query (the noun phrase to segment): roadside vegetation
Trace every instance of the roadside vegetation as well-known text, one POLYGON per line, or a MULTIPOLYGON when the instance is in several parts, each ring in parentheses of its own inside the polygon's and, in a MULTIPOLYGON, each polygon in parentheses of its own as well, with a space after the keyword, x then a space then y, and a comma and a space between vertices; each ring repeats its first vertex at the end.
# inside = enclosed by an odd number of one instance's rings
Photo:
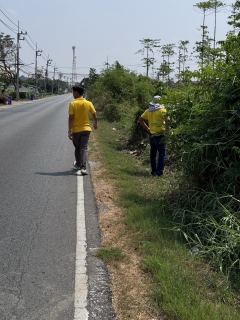
MULTIPOLYGON (((226 39, 213 48, 209 44, 207 34, 202 40, 199 58, 199 70, 192 72, 185 70, 180 72, 177 83, 173 83, 167 78, 163 81, 139 75, 129 71, 117 62, 99 74, 92 68, 87 82, 87 98, 93 102, 100 117, 99 129, 95 134, 101 147, 101 157, 109 178, 117 187, 118 193, 117 202, 124 210, 124 220, 130 233, 136 236, 132 239, 131 244, 141 258, 141 267, 151 278, 153 284, 152 301, 155 309, 163 310, 169 319, 240 319, 240 214, 240 201, 239 197, 240 185, 240 60, 240 35, 235 31, 228 34, 226 39), (149 169, 149 153, 148 136, 138 124, 137 119, 146 108, 152 96, 160 94, 172 120, 166 135, 168 155, 168 161, 164 177, 159 179, 151 177, 149 169)), ((239 27, 240 14, 236 14, 231 22, 235 29, 239 27)), ((235 9, 239 11, 240 5, 237 0, 235 9)), ((103 248, 108 252, 112 248, 103 248)))
MULTIPOLYGON (((114 298, 116 308, 120 313, 119 319, 145 319, 136 317, 133 306, 137 303, 129 298, 130 291, 142 281, 147 281, 151 292, 142 293, 142 288, 134 289, 145 296, 141 299, 141 308, 155 310, 155 319, 240 319, 239 308, 239 290, 226 273, 222 272, 212 263, 201 255, 197 247, 188 243, 179 231, 180 225, 175 221, 173 213, 177 204, 178 197, 182 191, 188 194, 188 190, 181 190, 182 177, 181 173, 174 171, 170 165, 167 166, 165 176, 159 179, 151 176, 144 152, 140 156, 126 147, 126 128, 122 122, 117 122, 110 123, 103 119, 99 120, 99 129, 93 132, 97 142, 91 153, 91 160, 96 161, 95 154, 97 150, 100 155, 101 165, 104 169, 103 176, 113 188, 115 196, 112 197, 116 205, 123 210, 123 217, 117 214, 112 223, 105 217, 102 223, 107 229, 103 232, 115 234, 112 241, 107 240, 102 248, 97 252, 96 256, 103 259, 109 266, 112 273, 120 274, 121 280, 117 286, 116 291, 122 294, 114 298), (146 279, 131 278, 132 254, 139 256, 141 271, 147 275, 146 279), (127 283, 127 289, 121 288, 127 283), (164 311, 165 317, 160 318, 164 311)), ((188 196, 191 197, 191 189, 188 196)))

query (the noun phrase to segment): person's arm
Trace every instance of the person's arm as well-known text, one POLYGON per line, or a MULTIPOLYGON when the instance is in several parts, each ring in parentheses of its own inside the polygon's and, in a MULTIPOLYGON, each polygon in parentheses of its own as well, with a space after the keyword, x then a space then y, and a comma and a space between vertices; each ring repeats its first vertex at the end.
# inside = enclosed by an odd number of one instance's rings
POLYGON ((170 121, 171 120, 169 116, 165 115, 164 117, 166 125, 166 129, 169 129, 170 121))
POLYGON ((68 136, 71 141, 72 139, 72 129, 73 123, 74 115, 69 114, 68 123, 68 136))
POLYGON ((148 125, 146 123, 142 117, 141 118, 140 116, 138 121, 140 125, 150 133, 150 129, 148 125))
POLYGON ((165 117, 164 117, 166 122, 170 122, 170 117, 166 115, 165 117))
POLYGON ((94 129, 97 129, 98 127, 97 116, 95 112, 93 115, 92 113, 92 117, 94 121, 94 129))

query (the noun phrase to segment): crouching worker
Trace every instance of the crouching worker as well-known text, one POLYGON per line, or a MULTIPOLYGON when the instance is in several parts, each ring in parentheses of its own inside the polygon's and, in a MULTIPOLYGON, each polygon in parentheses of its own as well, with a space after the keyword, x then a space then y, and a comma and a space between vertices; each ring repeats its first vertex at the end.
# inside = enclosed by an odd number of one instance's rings
POLYGON ((167 157, 166 151, 165 136, 164 134, 165 130, 166 122, 171 120, 166 114, 166 110, 165 106, 160 104, 161 96, 154 96, 152 100, 149 105, 149 107, 140 117, 138 121, 143 128, 149 132, 150 136, 150 154, 151 174, 154 176, 159 177, 163 175, 164 169, 166 163, 167 157))

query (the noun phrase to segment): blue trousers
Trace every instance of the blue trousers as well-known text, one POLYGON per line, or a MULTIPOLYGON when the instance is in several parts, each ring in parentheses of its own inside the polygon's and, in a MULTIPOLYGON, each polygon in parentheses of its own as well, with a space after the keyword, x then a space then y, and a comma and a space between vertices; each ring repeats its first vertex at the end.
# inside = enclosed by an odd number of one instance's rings
POLYGON ((152 175, 159 176, 163 175, 163 173, 167 158, 165 141, 164 140, 164 135, 159 135, 161 136, 150 136, 150 153, 151 173, 152 175))

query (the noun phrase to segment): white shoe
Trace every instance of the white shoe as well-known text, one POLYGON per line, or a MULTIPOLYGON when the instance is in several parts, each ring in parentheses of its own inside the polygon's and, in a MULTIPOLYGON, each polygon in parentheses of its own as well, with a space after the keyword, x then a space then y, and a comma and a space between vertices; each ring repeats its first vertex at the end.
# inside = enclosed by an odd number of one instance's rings
POLYGON ((81 171, 82 175, 88 175, 88 173, 86 169, 82 168, 81 171))

